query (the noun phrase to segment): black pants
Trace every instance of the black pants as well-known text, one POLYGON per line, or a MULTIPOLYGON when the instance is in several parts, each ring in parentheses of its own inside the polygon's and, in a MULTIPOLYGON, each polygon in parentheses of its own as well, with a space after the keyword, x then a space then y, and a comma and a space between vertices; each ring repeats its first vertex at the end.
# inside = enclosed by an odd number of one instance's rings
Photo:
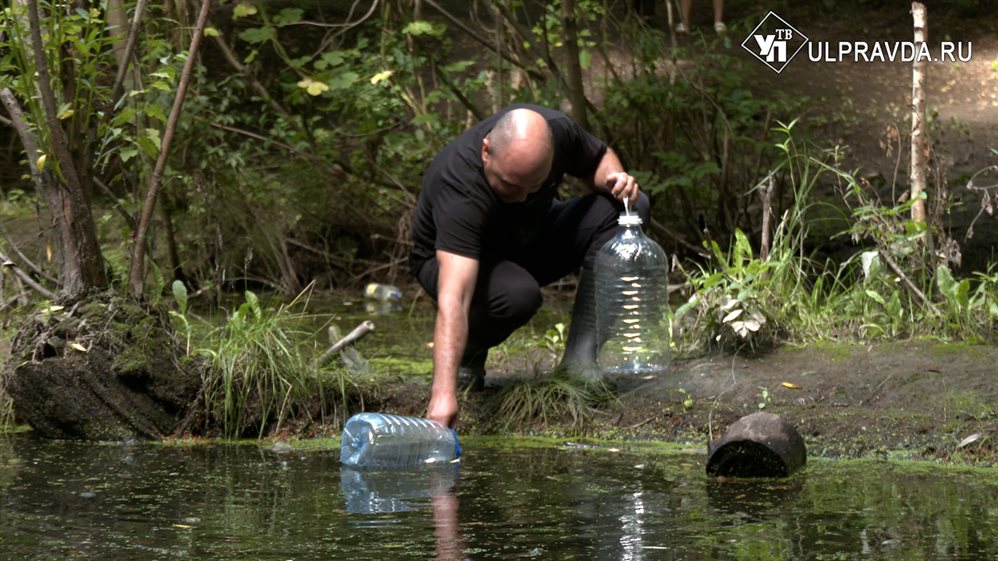
MULTIPOLYGON (((622 205, 607 195, 590 194, 566 201, 555 201, 548 213, 541 233, 535 242, 514 258, 504 260, 484 258, 480 261, 478 278, 470 310, 468 347, 482 349, 499 345, 515 330, 529 321, 542 305, 541 288, 575 271, 585 263, 588 269, 592 267, 594 257, 599 248, 615 234, 622 205)), ((422 265, 417 273, 417 279, 425 290, 436 300, 440 264, 435 258, 422 265)), ((651 206, 648 199, 642 192, 635 210, 647 224, 651 206)))

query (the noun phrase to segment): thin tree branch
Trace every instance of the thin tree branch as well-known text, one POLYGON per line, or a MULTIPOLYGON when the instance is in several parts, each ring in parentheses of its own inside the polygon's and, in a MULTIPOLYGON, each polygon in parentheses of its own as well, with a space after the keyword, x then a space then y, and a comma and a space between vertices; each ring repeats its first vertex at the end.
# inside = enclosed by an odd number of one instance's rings
MULTIPOLYGON (((110 97, 112 103, 116 103, 121 94, 124 87, 124 82, 136 44, 142 18, 146 2, 146 0, 137 0, 134 14, 127 38, 124 54, 122 58, 125 62, 119 66, 110 97)), ((110 115, 110 110, 105 114, 110 115)))
POLYGON ((935 314, 939 316, 940 312, 938 309, 914 283, 910 280, 908 276, 903 273, 898 265, 884 251, 880 251, 879 256, 898 277, 902 280, 909 290, 925 304, 935 314))
POLYGON ((449 21, 472 39, 494 52, 505 60, 522 69, 535 79, 542 80, 546 78, 543 74, 534 69, 527 68, 524 64, 512 57, 506 52, 497 48, 482 37, 482 35, 469 28, 462 22, 438 4, 433 0, 425 0, 427 4, 435 9, 449 21))
POLYGON ((479 121, 484 120, 487 116, 469 99, 459 89, 450 79, 446 72, 445 72, 434 59, 433 65, 445 86, 447 86, 458 99, 475 117, 479 121))
POLYGON ((4 254, 0 251, 0 266, 9 269, 23 282, 46 298, 53 301, 57 299, 56 294, 47 289, 38 283, 33 279, 4 254))
POLYGON ((42 101, 46 120, 52 141, 54 151, 60 165, 59 167, 70 191, 82 196, 82 184, 78 176, 73 157, 69 150, 65 135, 58 118, 57 106, 51 84, 51 80, 41 35, 40 23, 37 0, 29 0, 27 4, 28 10, 31 43, 38 76, 38 88, 42 101))
POLYGON ((15 97, 9 88, 3 88, 0 92, 0 99, 5 107, 11 119, 12 125, 16 130, 24 148, 31 174, 36 186, 41 187, 41 177, 37 168, 37 158, 39 157, 36 138, 34 134, 28 126, 24 118, 20 106, 15 97))
POLYGON ((366 320, 359 325, 348 334, 333 344, 317 359, 313 362, 313 368, 319 368, 327 363, 337 354, 346 347, 352 344, 374 330, 375 326, 373 322, 366 320))
POLYGON ((161 144, 160 152, 155 165, 133 242, 132 258, 129 277, 133 295, 137 299, 142 299, 144 282, 146 239, 153 212, 161 185, 168 155, 188 86, 192 78, 194 64, 201 41, 211 3, 211 0, 202 0, 202 6, 195 27, 177 91, 161 144))
POLYGON ((118 198, 111 190, 109 186, 102 180, 95 176, 93 179, 94 183, 101 189, 102 193, 112 201, 115 209, 125 220, 133 232, 136 229, 136 223, 134 217, 131 215, 117 202, 118 198))
POLYGON ((28 258, 13 241, 8 233, 1 223, 0 226, 0 237, 3 237, 6 241, 8 245, 28 268, 49 282, 58 285, 59 283, 57 280, 46 273, 28 258))
POLYGON ((263 84, 258 81, 248 70, 246 66, 239 61, 231 49, 220 36, 214 36, 214 41, 222 53, 223 57, 233 69, 250 79, 251 86, 259 95, 269 103, 272 108, 284 115, 291 115, 288 111, 273 98, 263 84))

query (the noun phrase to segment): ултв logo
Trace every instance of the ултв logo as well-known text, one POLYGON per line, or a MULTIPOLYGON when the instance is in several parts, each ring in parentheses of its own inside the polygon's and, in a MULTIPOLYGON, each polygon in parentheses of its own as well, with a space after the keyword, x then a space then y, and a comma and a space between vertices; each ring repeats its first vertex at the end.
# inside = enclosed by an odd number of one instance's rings
POLYGON ((741 44, 746 50, 777 73, 781 73, 787 65, 804 47, 809 40, 806 36, 771 10, 741 44))
POLYGON ((973 54, 972 42, 946 40, 933 45, 920 41, 866 41, 842 40, 834 42, 824 41, 813 41, 771 10, 741 44, 753 56, 777 73, 781 73, 795 56, 807 47, 807 57, 810 62, 816 63, 937 62, 969 62, 973 54))

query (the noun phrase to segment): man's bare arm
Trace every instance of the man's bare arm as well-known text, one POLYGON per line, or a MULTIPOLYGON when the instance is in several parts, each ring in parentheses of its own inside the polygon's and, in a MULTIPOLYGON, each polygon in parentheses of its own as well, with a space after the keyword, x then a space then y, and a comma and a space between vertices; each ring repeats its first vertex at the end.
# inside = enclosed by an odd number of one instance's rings
POLYGON ((439 265, 437 311, 434 333, 433 366, 433 380, 427 417, 451 427, 456 422, 458 410, 457 393, 457 373, 468 338, 468 316, 480 265, 477 260, 437 249, 436 255, 439 265))

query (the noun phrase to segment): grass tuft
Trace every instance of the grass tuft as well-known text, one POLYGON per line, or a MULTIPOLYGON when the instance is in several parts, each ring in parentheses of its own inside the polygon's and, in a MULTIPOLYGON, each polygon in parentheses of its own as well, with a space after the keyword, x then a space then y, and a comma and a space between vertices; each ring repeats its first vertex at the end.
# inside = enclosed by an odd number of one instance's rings
POLYGON ((496 395, 493 418, 497 420, 498 428, 505 433, 539 423, 546 426, 551 423, 569 422, 573 430, 582 426, 599 412, 600 407, 617 399, 613 391, 606 383, 599 381, 586 381, 574 378, 562 370, 556 370, 548 376, 521 381, 505 387, 496 395))
POLYGON ((273 309, 264 308, 252 292, 246 291, 244 303, 232 314, 224 325, 212 331, 208 338, 208 347, 199 349, 196 353, 208 356, 210 363, 204 374, 204 401, 209 414, 220 427, 225 438, 232 439, 248 436, 263 437, 268 431, 277 432, 288 419, 312 421, 317 408, 323 418, 327 416, 324 388, 329 388, 339 398, 331 400, 332 414, 346 410, 347 397, 354 384, 343 369, 319 365, 300 348, 300 342, 312 339, 312 334, 302 329, 307 317, 298 307, 300 297, 290 304, 273 309))

